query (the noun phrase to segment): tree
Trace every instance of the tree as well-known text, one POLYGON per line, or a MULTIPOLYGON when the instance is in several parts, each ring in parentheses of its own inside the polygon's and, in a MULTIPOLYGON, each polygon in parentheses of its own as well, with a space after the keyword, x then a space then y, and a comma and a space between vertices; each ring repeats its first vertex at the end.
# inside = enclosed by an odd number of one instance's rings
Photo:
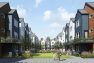
POLYGON ((54 45, 53 48, 58 49, 63 48, 63 46, 61 42, 57 41, 54 45))

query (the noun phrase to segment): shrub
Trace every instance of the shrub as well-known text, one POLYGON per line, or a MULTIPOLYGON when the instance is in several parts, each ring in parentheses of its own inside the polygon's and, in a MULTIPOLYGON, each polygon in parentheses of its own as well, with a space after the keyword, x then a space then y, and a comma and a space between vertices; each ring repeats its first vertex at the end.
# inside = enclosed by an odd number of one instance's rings
POLYGON ((24 52, 22 55, 23 58, 31 58, 32 54, 30 52, 26 53, 28 52, 24 52))
POLYGON ((53 51, 49 50, 40 50, 39 53, 51 53, 53 51))
POLYGON ((81 57, 84 58, 94 58, 94 54, 90 53, 86 54, 81 54, 81 57))
POLYGON ((76 53, 72 55, 77 56, 79 57, 81 55, 78 53, 76 53))

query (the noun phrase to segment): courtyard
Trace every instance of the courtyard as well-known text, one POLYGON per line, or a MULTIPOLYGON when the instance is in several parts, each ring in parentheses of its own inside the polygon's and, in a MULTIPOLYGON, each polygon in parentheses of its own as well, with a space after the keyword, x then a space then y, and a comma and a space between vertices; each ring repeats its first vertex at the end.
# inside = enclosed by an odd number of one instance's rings
POLYGON ((73 58, 63 59, 59 61, 60 60, 55 60, 52 58, 30 58, 26 59, 20 58, 6 58, 2 59, 4 58, 0 59, 0 63, 94 63, 94 58, 89 58, 85 59, 78 57, 71 57, 73 58))

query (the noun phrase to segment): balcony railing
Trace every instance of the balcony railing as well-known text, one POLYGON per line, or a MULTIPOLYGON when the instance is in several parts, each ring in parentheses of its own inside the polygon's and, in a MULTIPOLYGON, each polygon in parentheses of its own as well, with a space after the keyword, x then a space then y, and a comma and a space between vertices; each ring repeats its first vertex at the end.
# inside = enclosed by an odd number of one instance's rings
POLYGON ((81 43, 94 43, 94 38, 75 38, 75 39, 68 42, 65 42, 64 45, 68 45, 81 43))
POLYGON ((0 39, 0 43, 20 43, 20 41, 16 39, 8 37, 8 38, 1 37, 0 39))

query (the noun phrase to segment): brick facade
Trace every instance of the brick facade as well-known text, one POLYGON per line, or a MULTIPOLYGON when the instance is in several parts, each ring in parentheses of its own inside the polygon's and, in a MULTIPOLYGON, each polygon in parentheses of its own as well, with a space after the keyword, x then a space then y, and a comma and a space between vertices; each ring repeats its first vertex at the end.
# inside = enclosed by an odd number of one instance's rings
POLYGON ((87 3, 86 3, 84 8, 89 14, 89 24, 88 22, 89 30, 89 37, 90 37, 94 38, 94 8, 93 8, 87 3))

